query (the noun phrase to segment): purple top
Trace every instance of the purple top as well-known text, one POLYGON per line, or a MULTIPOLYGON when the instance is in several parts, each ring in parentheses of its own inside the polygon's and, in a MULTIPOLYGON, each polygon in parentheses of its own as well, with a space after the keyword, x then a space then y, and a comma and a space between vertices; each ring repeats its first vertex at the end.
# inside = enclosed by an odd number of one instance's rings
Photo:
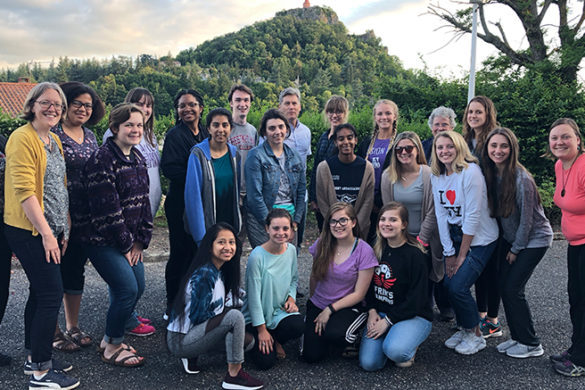
MULTIPOLYGON (((322 309, 355 291, 359 271, 372 268, 378 265, 378 261, 372 248, 364 241, 360 239, 351 254, 343 263, 339 264, 332 263, 329 271, 323 280, 317 282, 314 293, 310 299, 313 304, 319 308, 322 309)), ((315 257, 319 240, 318 238, 313 245, 309 248, 309 252, 315 257)))
POLYGON ((390 143, 390 139, 375 139, 374 144, 370 153, 368 156, 368 160, 372 163, 374 169, 375 179, 375 194, 380 194, 380 188, 381 176, 383 168, 384 161, 386 157, 390 143))
POLYGON ((84 166, 87 161, 98 147, 97 141, 93 132, 84 126, 84 138, 81 144, 77 142, 65 133, 60 124, 51 130, 58 136, 62 143, 67 175, 67 186, 69 197, 69 210, 72 222, 70 240, 74 240, 84 235, 83 231, 88 228, 90 222, 87 195, 82 178, 84 166))

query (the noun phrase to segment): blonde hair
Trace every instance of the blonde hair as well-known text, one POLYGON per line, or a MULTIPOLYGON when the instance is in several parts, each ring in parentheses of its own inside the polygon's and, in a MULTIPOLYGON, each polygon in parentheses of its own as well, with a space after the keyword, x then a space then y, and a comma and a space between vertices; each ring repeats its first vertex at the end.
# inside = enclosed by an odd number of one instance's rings
POLYGON ((445 165, 441 162, 439 160, 436 153, 436 146, 437 140, 443 137, 450 139, 454 145, 457 154, 452 164, 452 168, 454 172, 458 173, 465 169, 469 166, 469 163, 474 163, 478 164, 478 159, 472 155, 466 142, 462 135, 453 131, 444 131, 439 133, 434 137, 432 151, 432 156, 431 169, 433 175, 438 176, 445 173, 446 169, 445 165))
POLYGON ((426 165, 427 163, 422 145, 419 136, 415 133, 411 131, 406 131, 398 134, 392 146, 391 152, 390 165, 386 168, 385 173, 387 173, 391 182, 392 183, 396 183, 402 174, 402 164, 398 161, 397 156, 395 150, 399 142, 403 140, 408 140, 412 142, 414 146, 417 150, 417 157, 416 162, 420 165, 426 165))
POLYGON ((376 114, 376 110, 379 105, 384 104, 391 106, 391 109, 395 115, 395 119, 392 125, 392 132, 386 153, 390 150, 394 142, 394 138, 396 135, 397 127, 397 123, 399 116, 399 110, 397 104, 391 100, 387 99, 379 99, 375 104, 373 108, 373 131, 369 146, 366 154, 366 158, 368 157, 372 150, 378 135, 379 131, 379 127, 376 122, 375 118, 376 114))

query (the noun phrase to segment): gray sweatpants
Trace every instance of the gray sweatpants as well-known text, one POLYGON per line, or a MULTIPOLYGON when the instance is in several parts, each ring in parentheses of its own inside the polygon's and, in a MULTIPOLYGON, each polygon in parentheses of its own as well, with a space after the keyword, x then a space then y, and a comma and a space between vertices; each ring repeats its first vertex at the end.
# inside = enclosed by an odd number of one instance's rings
POLYGON ((244 318, 241 312, 237 310, 229 310, 217 327, 205 333, 208 320, 192 327, 187 334, 169 331, 167 334, 167 342, 169 349, 173 354, 182 358, 195 358, 209 351, 217 350, 219 345, 221 345, 221 341, 225 339, 225 349, 227 357, 227 363, 232 364, 238 364, 244 362, 244 347, 245 325, 244 318))

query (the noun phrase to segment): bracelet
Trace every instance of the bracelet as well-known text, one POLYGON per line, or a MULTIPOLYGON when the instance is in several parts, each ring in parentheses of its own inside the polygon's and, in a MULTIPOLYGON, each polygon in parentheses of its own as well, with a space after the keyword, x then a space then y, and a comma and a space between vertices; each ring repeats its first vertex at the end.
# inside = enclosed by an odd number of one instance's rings
POLYGON ((336 312, 336 311, 332 305, 333 304, 330 304, 326 307, 328 307, 332 314, 336 312))
POLYGON ((384 319, 390 327, 394 325, 393 324, 389 317, 390 316, 385 316, 384 319))

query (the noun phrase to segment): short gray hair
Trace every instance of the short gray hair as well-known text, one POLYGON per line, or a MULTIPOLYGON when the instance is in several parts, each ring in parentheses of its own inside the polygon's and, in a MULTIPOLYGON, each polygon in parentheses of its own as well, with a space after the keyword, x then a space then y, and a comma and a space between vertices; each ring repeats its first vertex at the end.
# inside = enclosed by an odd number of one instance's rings
POLYGON ((300 104, 301 101, 301 97, 299 89, 292 87, 286 87, 279 95, 279 105, 282 104, 283 100, 286 96, 293 95, 297 96, 300 104))
POLYGON ((428 124, 431 129, 432 129, 432 123, 435 117, 443 117, 448 118, 453 129, 454 128, 456 127, 456 115, 453 109, 444 106, 440 106, 440 107, 435 108, 430 115, 428 120, 428 124))

